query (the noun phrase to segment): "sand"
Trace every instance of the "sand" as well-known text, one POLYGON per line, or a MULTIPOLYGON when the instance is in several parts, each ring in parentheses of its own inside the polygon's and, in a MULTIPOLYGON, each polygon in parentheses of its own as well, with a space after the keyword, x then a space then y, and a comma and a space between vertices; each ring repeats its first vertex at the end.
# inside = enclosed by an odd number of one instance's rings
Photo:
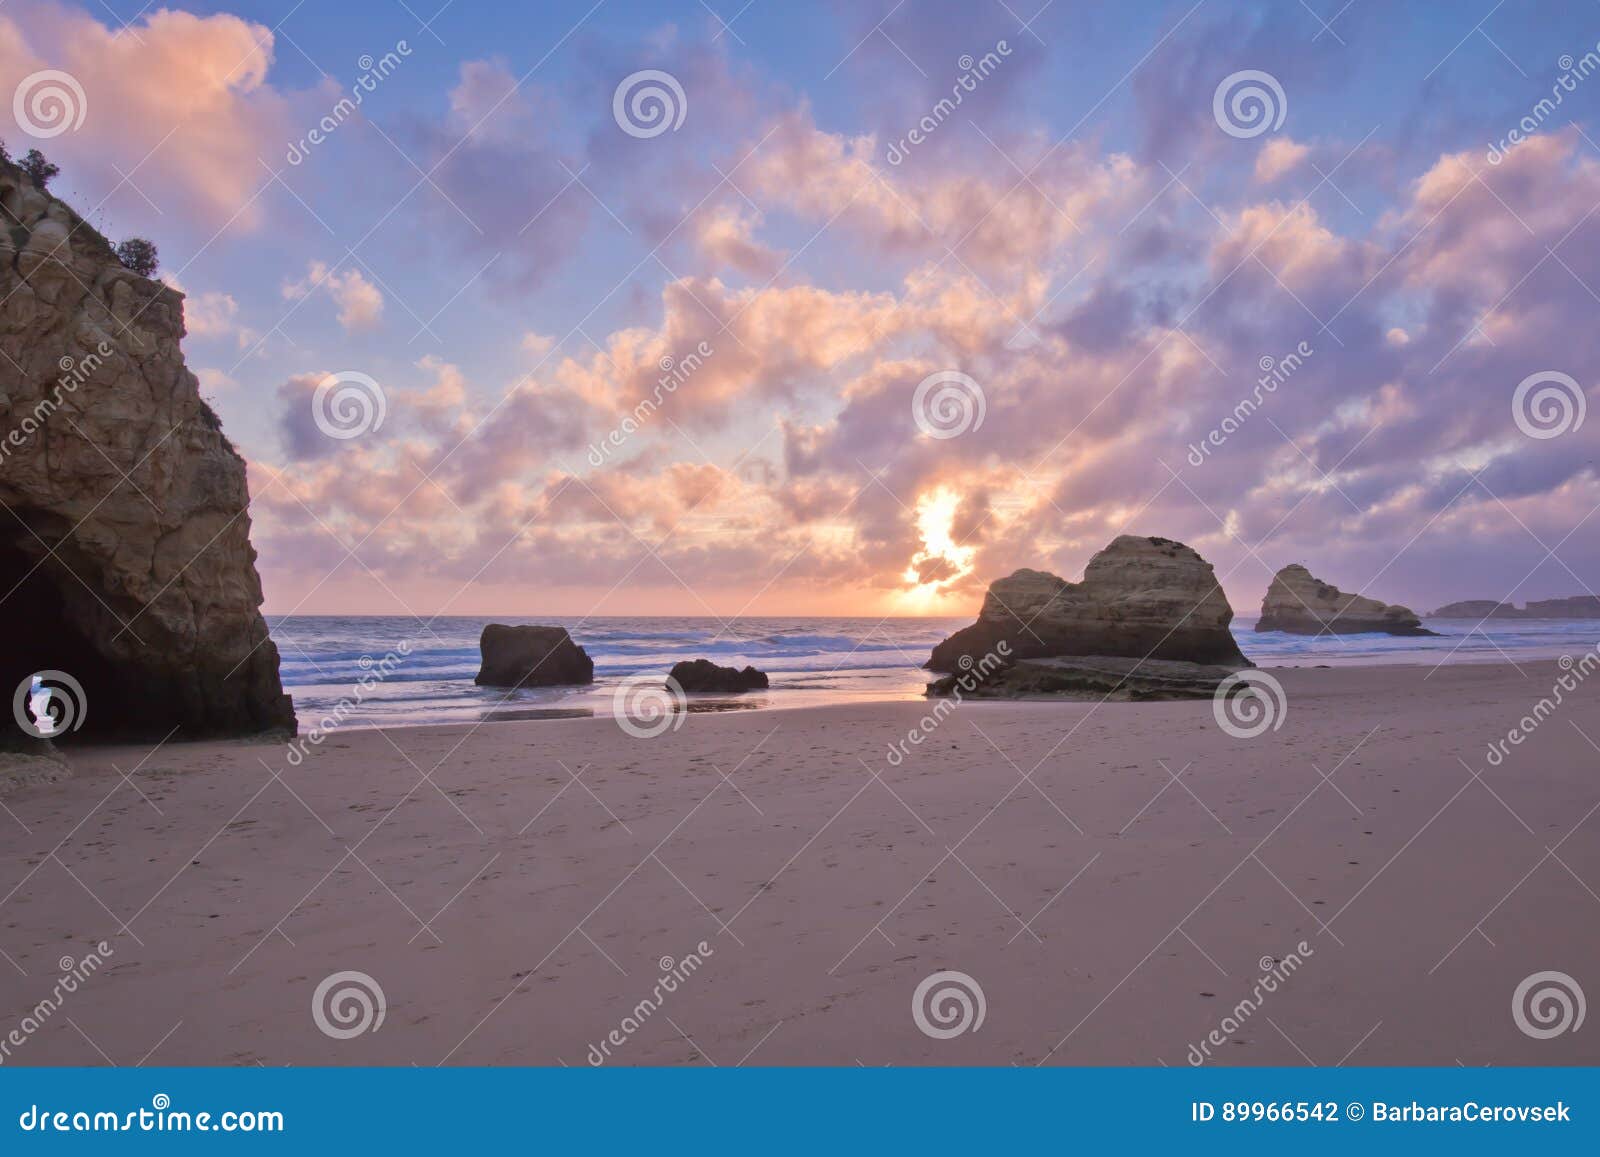
POLYGON ((1209 703, 966 703, 895 765, 886 757, 930 707, 909 703, 689 715, 681 729, 638 740, 603 718, 338 733, 293 766, 281 745, 240 743, 76 750, 74 779, 17 790, 0 821, 0 1038, 103 940, 110 955, 3 1058, 6 1064, 589 1064, 605 1041, 605 1064, 1171 1064, 1592 1064, 1600 1061, 1600 1024, 1538 1040, 1518 1029, 1512 995, 1526 976, 1559 970, 1600 996, 1600 678, 1584 686, 1495 767, 1485 754, 1549 689, 1561 671, 1541 665, 1275 670, 1288 694, 1282 729, 1244 740, 1219 729, 1209 703), (319 981, 346 970, 368 974, 385 996, 382 1023, 342 1039, 320 1030, 312 1006, 319 981), (964 972, 983 993, 983 1023, 941 1040, 917 1027, 912 994, 939 970, 964 972), (1286 978, 1258 994, 1263 965, 1286 978))

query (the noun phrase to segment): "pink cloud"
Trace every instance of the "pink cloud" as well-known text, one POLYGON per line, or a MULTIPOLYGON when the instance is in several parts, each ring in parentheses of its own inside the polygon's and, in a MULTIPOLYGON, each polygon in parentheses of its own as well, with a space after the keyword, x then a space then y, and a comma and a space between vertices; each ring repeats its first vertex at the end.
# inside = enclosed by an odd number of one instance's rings
POLYGON ((299 281, 286 283, 281 290, 287 300, 303 300, 319 292, 329 297, 336 306, 338 323, 347 332, 375 329, 381 321, 385 299, 379 288, 366 279, 359 269, 348 267, 341 270, 331 270, 323 261, 313 261, 308 266, 305 278, 299 281))
MULTIPOLYGON (((288 98, 267 81, 275 40, 268 28, 228 14, 203 16, 163 9, 146 14, 128 28, 113 30, 88 14, 38 0, 0 14, 0 74, 21 79, 43 70, 64 70, 82 88, 83 124, 38 142, 76 180, 84 180, 97 198, 120 188, 122 203, 143 205, 141 193, 169 213, 194 215, 210 225, 256 226, 263 215, 254 197, 267 175, 256 158, 277 153, 294 121, 288 98)), ((14 148, 29 138, 26 126, 15 125, 9 100, 0 111, 10 122, 6 134, 14 148)))
POLYGON ((1270 183, 1297 169, 1310 154, 1310 147, 1287 136, 1275 136, 1265 143, 1258 155, 1254 168, 1254 177, 1260 183, 1270 183))
MULTIPOLYGON (((1510 417, 1510 392, 1520 378, 1554 360, 1579 372, 1595 355, 1579 279, 1600 285, 1590 208, 1600 199, 1600 172, 1556 132, 1514 151, 1499 168, 1477 172, 1470 157, 1441 157, 1402 191, 1384 217, 1344 230, 1307 203, 1245 199, 1198 213, 1191 199, 1126 159, 1068 155, 1015 205, 1008 185, 955 171, 881 172, 864 143, 823 134, 797 118, 752 157, 752 192, 804 221, 875 241, 898 274, 875 292, 795 281, 739 288, 714 275, 670 279, 646 324, 623 325, 567 352, 538 340, 531 375, 479 394, 454 366, 428 359, 392 440, 329 456, 282 487, 356 533, 376 531, 369 564, 399 578, 590 585, 589 597, 630 575, 668 597, 679 581, 735 602, 775 577, 790 609, 893 609, 913 567, 957 609, 995 575, 1026 564, 1070 574, 1117 532, 1185 538, 1215 561, 1236 607, 1250 608, 1276 566, 1298 557, 1403 602, 1473 543, 1524 546, 1528 531, 1559 537, 1600 493, 1592 468, 1597 424, 1548 444, 1521 437, 1510 417), (951 368, 970 374, 985 393, 984 424, 948 441, 920 432, 910 407, 921 379, 951 368), (1264 357, 1275 361, 1304 341, 1314 351, 1199 468, 1185 452, 1255 390, 1264 357), (942 262, 941 238, 994 219, 1017 231, 942 262), (656 397, 616 454, 595 466, 583 450, 656 397), (664 358, 678 365, 703 343, 714 351, 659 398, 664 358), (918 511, 948 514, 949 542, 932 542, 918 511), (1539 259, 1559 241, 1562 262, 1539 259)), ((718 208, 699 235, 706 257, 739 269, 734 243, 768 247, 762 218, 718 208)), ((276 501, 265 534, 304 529, 291 504, 276 501)))

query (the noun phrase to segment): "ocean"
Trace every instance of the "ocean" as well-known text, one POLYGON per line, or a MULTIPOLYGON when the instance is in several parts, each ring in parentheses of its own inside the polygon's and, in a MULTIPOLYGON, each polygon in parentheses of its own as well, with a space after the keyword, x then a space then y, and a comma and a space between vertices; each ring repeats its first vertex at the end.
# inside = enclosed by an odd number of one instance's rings
MULTIPOLYGON (((933 645, 973 618, 743 618, 732 622, 706 617, 507 618, 443 617, 426 622, 399 616, 268 616, 269 629, 280 651, 284 686, 294 697, 303 728, 339 707, 344 726, 367 727, 474 722, 489 719, 611 715, 619 686, 632 676, 662 675, 680 660, 703 657, 728 666, 754 665, 770 675, 771 690, 726 697, 690 697, 689 710, 739 710, 921 698, 930 674, 920 669, 933 645), (481 629, 490 622, 564 625, 595 661, 595 683, 585 686, 510 690, 475 687, 481 629)), ((1232 628, 1245 654, 1260 666, 1519 661, 1576 655, 1600 643, 1600 620, 1437 620, 1427 623, 1440 637, 1410 638, 1371 634, 1311 638, 1274 632, 1255 633, 1253 617, 1236 617, 1232 628)))

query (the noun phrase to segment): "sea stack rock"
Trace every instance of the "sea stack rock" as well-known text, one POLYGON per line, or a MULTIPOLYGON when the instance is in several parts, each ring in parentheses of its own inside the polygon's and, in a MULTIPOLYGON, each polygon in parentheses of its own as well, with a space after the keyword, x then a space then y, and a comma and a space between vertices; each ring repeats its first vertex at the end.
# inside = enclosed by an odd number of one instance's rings
POLYGON ((1250 666, 1228 628, 1233 613, 1209 563, 1187 545, 1164 538, 1124 535, 1093 556, 1085 568, 1082 582, 1074 584, 1047 572, 1024 569, 991 584, 977 621, 935 646, 927 667, 937 672, 959 672, 980 664, 1004 640, 1011 661, 1072 656, 1091 656, 1162 660, 1236 668, 1250 666))
POLYGON ((741 693, 753 690, 764 690, 769 688, 768 675, 748 665, 742 670, 731 667, 719 666, 705 659, 678 662, 669 673, 669 680, 675 682, 685 692, 741 693))
POLYGON ((515 626, 491 624, 484 628, 480 638, 481 668, 474 682, 479 685, 506 687, 525 687, 591 683, 593 679, 593 662, 584 649, 573 641, 565 628, 557 626, 515 626))
POLYGON ((1293 564, 1278 571, 1267 591, 1255 631, 1277 631, 1307 635, 1365 633, 1378 632, 1404 636, 1427 636, 1437 634, 1422 627, 1418 616, 1408 608, 1345 592, 1315 578, 1304 565, 1293 564))
POLYGON ((294 729, 294 713, 280 683, 278 655, 259 610, 262 593, 250 540, 246 463, 222 433, 181 353, 183 294, 123 268, 105 239, 63 202, 38 187, 17 166, 0 160, 0 507, 0 593, 0 696, 7 701, 34 672, 62 671, 82 688, 82 737, 192 737, 294 729))

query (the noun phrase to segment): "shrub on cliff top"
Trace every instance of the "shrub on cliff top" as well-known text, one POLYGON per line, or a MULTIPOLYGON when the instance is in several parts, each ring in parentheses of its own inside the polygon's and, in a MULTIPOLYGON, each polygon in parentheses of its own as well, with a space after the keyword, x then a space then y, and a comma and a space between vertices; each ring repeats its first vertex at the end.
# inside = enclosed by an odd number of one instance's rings
POLYGON ((40 190, 46 190, 50 181, 60 173, 59 166, 52 163, 37 149, 30 149, 21 162, 21 167, 40 190))
POLYGON ((154 276, 159 266, 158 250, 155 244, 147 239, 134 237, 124 241, 116 247, 115 253, 120 262, 128 269, 144 277, 149 278, 154 276))

